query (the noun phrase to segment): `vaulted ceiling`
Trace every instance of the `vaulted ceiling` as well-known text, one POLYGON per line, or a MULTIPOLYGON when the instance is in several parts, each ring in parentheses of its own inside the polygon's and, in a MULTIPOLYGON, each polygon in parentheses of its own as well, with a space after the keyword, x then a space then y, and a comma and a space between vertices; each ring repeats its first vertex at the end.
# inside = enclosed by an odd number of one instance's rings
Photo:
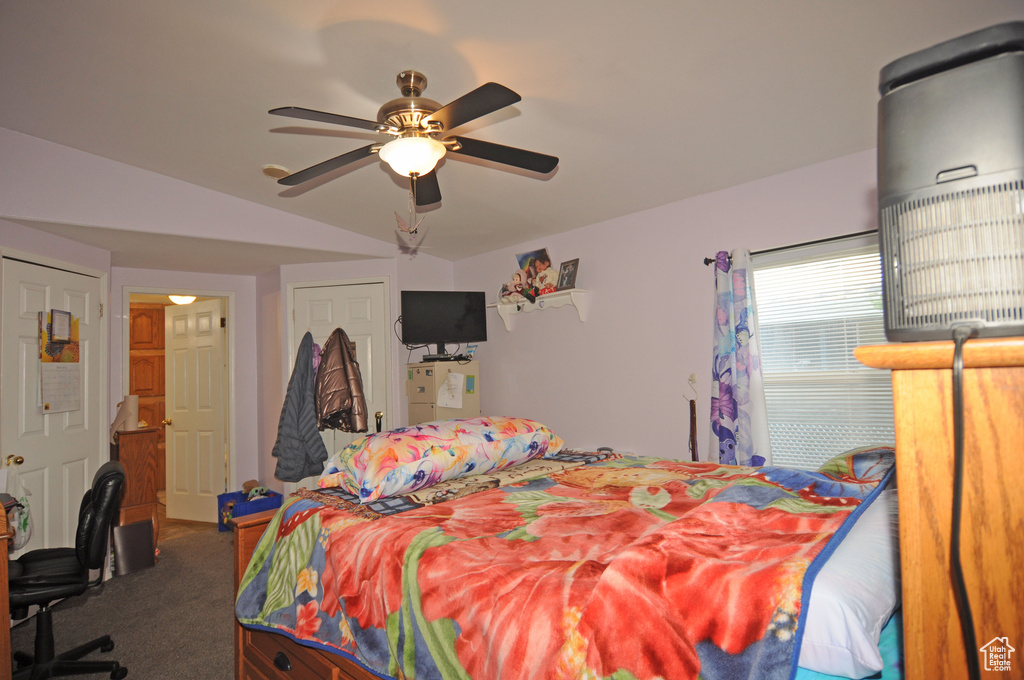
MULTIPOLYGON (((269 108, 297 106, 372 120, 382 103, 398 96, 396 73, 415 68, 430 80, 423 95, 444 104, 491 80, 519 92, 523 101, 467 124, 461 131, 475 138, 559 156, 558 170, 544 177, 450 154, 437 169, 443 201, 425 213, 424 245, 432 255, 454 260, 665 204, 874 147, 878 69, 898 57, 997 22, 1024 19, 1021 0, 652 0, 639 2, 520 0, 504 3, 439 0, 179 0, 161 3, 135 0, 42 0, 0 3, 0 126, 395 244, 395 212, 405 215, 409 207, 408 185, 375 156, 295 188, 282 187, 260 171, 272 163, 294 172, 381 138, 368 131, 270 116, 269 108)), ((119 247, 109 230, 48 224, 47 229, 80 241, 119 247)))

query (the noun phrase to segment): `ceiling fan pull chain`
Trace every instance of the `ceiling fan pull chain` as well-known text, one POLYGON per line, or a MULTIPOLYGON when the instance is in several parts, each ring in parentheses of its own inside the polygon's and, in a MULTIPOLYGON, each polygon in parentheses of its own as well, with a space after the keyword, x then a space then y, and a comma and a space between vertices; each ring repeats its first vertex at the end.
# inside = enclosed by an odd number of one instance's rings
POLYGON ((418 226, 416 220, 416 212, 415 189, 416 176, 411 177, 411 186, 409 203, 410 211, 410 219, 409 223, 411 227, 410 232, 410 236, 415 234, 418 226))

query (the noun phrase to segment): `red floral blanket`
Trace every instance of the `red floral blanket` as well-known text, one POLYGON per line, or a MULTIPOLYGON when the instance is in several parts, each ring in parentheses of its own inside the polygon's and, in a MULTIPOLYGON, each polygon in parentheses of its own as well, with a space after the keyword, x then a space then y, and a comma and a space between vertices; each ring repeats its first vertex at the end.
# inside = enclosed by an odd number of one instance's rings
POLYGON ((323 504, 299 495, 288 499, 265 533, 240 584, 235 613, 243 625, 282 632, 303 643, 350 656, 382 677, 516 679, 790 678, 797 665, 801 614, 809 580, 846 531, 851 517, 889 481, 895 456, 891 449, 865 449, 838 456, 815 473, 770 467, 752 468, 633 457, 614 458, 384 517, 371 512, 352 513, 338 500, 323 504))

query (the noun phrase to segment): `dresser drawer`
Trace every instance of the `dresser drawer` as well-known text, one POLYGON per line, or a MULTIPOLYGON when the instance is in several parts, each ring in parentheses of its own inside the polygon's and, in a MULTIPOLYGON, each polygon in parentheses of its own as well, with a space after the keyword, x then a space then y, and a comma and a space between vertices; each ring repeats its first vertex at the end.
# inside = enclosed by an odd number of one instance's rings
POLYGON ((435 374, 436 368, 432 365, 425 366, 417 366, 410 369, 411 375, 409 390, 409 403, 434 403, 436 396, 436 391, 435 374))
POLYGON ((243 677, 262 680, 286 679, 293 680, 345 680, 337 666, 333 665, 317 650, 299 645, 284 636, 266 632, 245 629, 243 633, 244 638, 245 662, 243 666, 243 677))

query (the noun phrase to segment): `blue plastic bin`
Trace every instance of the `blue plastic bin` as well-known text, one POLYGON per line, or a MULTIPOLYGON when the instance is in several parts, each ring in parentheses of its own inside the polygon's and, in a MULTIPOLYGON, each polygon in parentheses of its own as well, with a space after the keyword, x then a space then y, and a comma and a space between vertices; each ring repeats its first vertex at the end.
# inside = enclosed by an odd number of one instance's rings
POLYGON ((278 508, 282 505, 283 498, 280 493, 270 491, 268 496, 264 496, 250 501, 246 500, 247 494, 242 491, 219 494, 218 499, 218 531, 230 531, 231 527, 225 521, 231 518, 243 516, 255 513, 278 508), (234 505, 227 511, 226 506, 233 501, 234 505))

